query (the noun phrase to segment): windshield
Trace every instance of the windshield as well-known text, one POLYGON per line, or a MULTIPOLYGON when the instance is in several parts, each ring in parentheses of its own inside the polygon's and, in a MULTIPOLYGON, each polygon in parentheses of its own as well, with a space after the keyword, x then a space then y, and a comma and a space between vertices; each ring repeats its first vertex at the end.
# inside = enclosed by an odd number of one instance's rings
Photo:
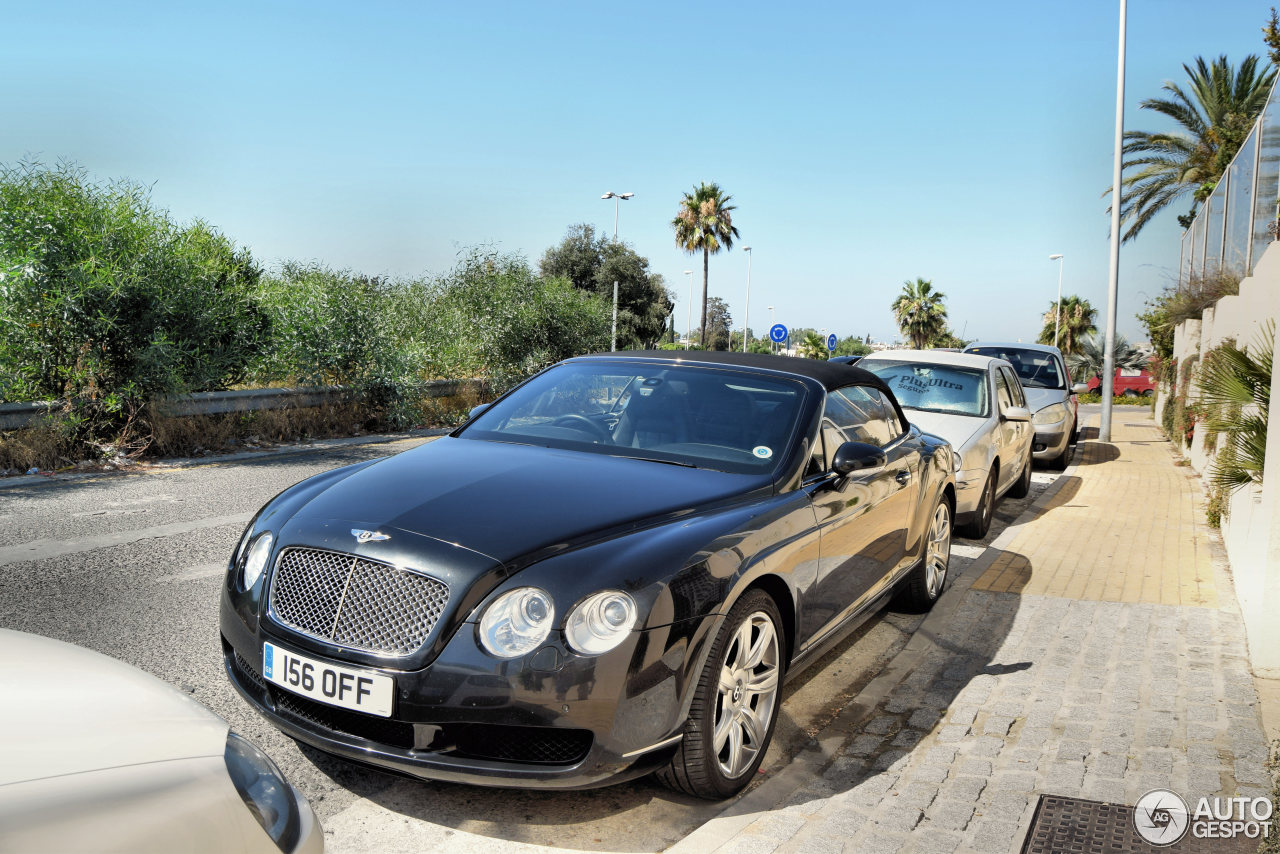
POLYGON ((979 417, 988 417, 990 410, 987 375, 985 370, 971 369, 917 362, 880 359, 862 359, 859 366, 877 375, 888 385, 902 407, 914 410, 979 417))
POLYGON ((1064 378, 1059 370, 1057 357, 1051 353, 1035 350, 1016 348, 973 346, 965 352, 1005 359, 1012 364, 1023 386, 1027 388, 1066 389, 1064 378))
POLYGON ((574 363, 558 366, 534 378, 476 418, 460 435, 466 438, 536 445, 738 473, 767 473, 784 457, 796 431, 805 390, 801 382, 751 373, 668 364, 654 365, 639 363, 574 363))

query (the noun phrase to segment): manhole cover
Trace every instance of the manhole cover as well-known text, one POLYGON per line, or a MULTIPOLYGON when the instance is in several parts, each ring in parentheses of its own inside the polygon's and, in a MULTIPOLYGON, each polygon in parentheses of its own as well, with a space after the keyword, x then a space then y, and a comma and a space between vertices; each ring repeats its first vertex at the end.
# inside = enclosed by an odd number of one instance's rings
POLYGON ((1058 796, 1041 795, 1021 854, 1055 854, 1059 852, 1080 852, 1084 854, 1126 854, 1130 852, 1188 854, 1253 854, 1258 846, 1258 840, 1242 836, 1231 839, 1196 839, 1189 833, 1175 844, 1159 847, 1147 843, 1138 835, 1133 822, 1134 807, 1058 796))

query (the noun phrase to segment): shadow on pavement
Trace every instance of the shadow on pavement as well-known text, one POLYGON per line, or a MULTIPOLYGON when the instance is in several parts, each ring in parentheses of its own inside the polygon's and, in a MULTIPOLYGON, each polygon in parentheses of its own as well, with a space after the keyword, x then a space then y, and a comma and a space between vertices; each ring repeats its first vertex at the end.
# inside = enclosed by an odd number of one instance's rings
MULTIPOLYGON (((353 764, 300 744, 302 754, 335 783, 381 807, 413 820, 499 840, 595 851, 654 852, 666 849, 737 801, 714 802, 690 797, 669 790, 650 777, 601 789, 565 792, 490 788, 392 777, 383 772, 353 764)), ((784 686, 780 715, 762 773, 747 793, 789 762, 839 711, 841 705, 863 688, 902 647, 923 617, 883 612, 862 625, 826 655, 784 686)))

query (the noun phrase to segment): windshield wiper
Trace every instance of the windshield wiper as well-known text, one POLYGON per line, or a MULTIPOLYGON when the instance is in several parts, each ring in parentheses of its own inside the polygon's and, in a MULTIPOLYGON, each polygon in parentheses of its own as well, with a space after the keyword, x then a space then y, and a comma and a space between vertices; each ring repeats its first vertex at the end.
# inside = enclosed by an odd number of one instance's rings
POLYGON ((629 459, 693 468, 699 468, 694 464, 689 462, 665 459, 641 457, 637 456, 618 454, 609 454, 614 458, 629 459))

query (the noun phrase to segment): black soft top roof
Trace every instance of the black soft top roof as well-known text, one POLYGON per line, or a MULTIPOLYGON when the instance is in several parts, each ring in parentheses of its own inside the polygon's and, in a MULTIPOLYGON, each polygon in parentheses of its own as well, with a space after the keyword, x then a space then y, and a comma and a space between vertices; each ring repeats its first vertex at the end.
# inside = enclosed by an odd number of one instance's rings
POLYGON ((852 365, 805 358, 780 356, 767 354, 715 351, 683 350, 658 350, 654 351, 627 351, 595 354, 579 358, 590 359, 620 359, 639 358, 656 361, 680 362, 735 366, 776 371, 807 377, 820 382, 827 391, 850 385, 872 386, 892 394, 882 380, 873 373, 852 365))

